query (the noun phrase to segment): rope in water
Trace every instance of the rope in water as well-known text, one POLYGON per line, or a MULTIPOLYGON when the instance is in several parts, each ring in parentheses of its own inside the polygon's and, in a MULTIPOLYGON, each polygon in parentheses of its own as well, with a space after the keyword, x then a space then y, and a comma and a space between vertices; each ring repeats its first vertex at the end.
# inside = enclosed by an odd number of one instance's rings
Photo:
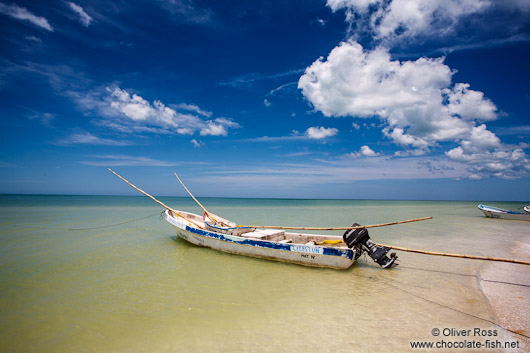
POLYGON ((427 298, 404 289, 389 282, 388 278, 385 282, 385 284, 393 287, 398 290, 402 291, 412 296, 419 298, 423 300, 440 306, 471 317, 490 323, 494 325, 512 333, 526 338, 530 338, 530 336, 526 335, 523 333, 513 330, 491 320, 472 314, 438 302, 427 298))
POLYGON ((70 228, 67 230, 73 230, 77 231, 84 230, 89 230, 107 228, 125 224, 141 220, 155 216, 160 214, 160 212, 157 212, 157 213, 143 217, 137 218, 122 222, 101 226, 94 227, 80 228, 70 228))

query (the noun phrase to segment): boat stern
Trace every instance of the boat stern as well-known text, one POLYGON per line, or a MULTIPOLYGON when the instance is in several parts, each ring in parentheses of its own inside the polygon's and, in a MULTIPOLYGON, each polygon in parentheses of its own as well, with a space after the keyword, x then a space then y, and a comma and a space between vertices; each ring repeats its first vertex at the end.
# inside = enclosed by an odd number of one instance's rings
MULTIPOLYGON (((386 247, 378 245, 370 239, 368 231, 366 228, 359 228, 355 229, 351 229, 345 232, 343 236, 343 240, 349 248, 356 249, 360 255, 364 251, 377 263, 383 268, 390 268, 395 265, 397 265, 396 261, 398 257, 395 253, 390 254, 388 257, 387 254, 390 249, 386 247)), ((355 223, 351 226, 354 227, 360 226, 359 224, 355 223)))

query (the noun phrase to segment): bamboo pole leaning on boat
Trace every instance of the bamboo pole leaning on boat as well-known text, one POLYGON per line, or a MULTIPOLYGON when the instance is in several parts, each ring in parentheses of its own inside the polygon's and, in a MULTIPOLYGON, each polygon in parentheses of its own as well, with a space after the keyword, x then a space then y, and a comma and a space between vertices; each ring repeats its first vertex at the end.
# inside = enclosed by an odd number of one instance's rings
POLYGON ((421 218, 393 222, 377 224, 360 226, 342 227, 301 227, 291 226, 270 226, 248 225, 242 225, 237 227, 246 227, 264 229, 276 229, 299 230, 343 230, 362 229, 380 227, 408 223, 426 220, 432 219, 432 217, 425 217, 421 218))
MULTIPOLYGON (((121 176, 112 170, 112 169, 108 168, 108 170, 114 174, 119 178, 138 191, 151 199, 163 207, 172 212, 176 215, 182 216, 180 213, 170 207, 166 205, 165 204, 141 189, 137 187, 121 176)), ((190 219, 186 217, 182 217, 184 218, 191 223, 198 227, 202 229, 205 229, 202 226, 190 219)))
POLYGON ((176 213, 176 211, 171 208, 155 198, 146 192, 140 189, 118 174, 111 169, 109 167, 108 170, 114 174, 119 178, 138 191, 146 196, 150 198, 154 201, 159 204, 163 207, 171 211, 176 213))
POLYGON ((187 192, 192 198, 203 210, 212 220, 217 223, 217 221, 213 216, 192 194, 184 184, 176 173, 173 174, 176 176, 180 183, 184 188, 187 192))
POLYGON ((449 253, 437 252, 424 250, 414 249, 408 248, 390 245, 381 244, 377 244, 377 245, 401 251, 410 252, 428 255, 440 256, 461 258, 481 260, 494 261, 512 263, 527 265, 530 265, 530 261, 526 261, 510 259, 491 257, 472 255, 449 253))

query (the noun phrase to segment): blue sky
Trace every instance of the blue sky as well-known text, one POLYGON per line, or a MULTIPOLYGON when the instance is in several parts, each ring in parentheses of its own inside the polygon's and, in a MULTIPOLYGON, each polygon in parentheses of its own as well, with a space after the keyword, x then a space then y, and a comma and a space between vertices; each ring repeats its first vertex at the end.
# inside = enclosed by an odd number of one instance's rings
POLYGON ((530 5, 529 1, 453 0, 207 1, 181 0, 125 1, 27 1, 7 2, 0 0, 0 193, 89 194, 137 194, 105 169, 110 167, 154 195, 185 195, 172 173, 177 172, 197 196, 241 197, 508 200, 530 201, 530 5))

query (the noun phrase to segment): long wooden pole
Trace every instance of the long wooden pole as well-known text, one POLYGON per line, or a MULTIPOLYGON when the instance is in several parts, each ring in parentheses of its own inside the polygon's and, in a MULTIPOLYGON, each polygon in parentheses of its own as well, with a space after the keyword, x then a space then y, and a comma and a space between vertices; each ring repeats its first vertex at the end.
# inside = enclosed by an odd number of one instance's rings
POLYGON ((491 257, 470 255, 463 254, 447 253, 414 249, 396 246, 381 244, 377 245, 401 251, 417 253, 428 255, 441 256, 463 258, 472 259, 493 261, 513 263, 519 264, 530 265, 530 261, 527 261, 491 257))
POLYGON ((175 210, 168 206, 163 203, 152 196, 146 192, 140 189, 118 174, 111 169, 109 167, 108 170, 114 174, 119 178, 141 193, 150 198, 154 201, 159 204, 163 207, 173 212, 177 213, 175 210))
POLYGON ((184 188, 187 192, 193 199, 203 210, 209 217, 217 223, 217 220, 213 217, 211 213, 207 211, 207 210, 193 195, 187 188, 176 173, 173 174, 176 176, 180 183, 184 188))
POLYGON ((204 229, 204 227, 190 219, 182 215, 178 212, 155 198, 146 192, 137 187, 121 176, 112 170, 112 169, 108 168, 108 170, 114 174, 119 178, 141 193, 150 198, 154 201, 159 204, 163 207, 171 211, 176 215, 180 216, 184 218, 199 228, 204 229))
POLYGON ((240 226, 242 227, 246 227, 264 229, 279 229, 302 230, 342 230, 361 229, 379 227, 394 225, 414 222, 432 219, 432 217, 423 217, 425 218, 420 218, 393 222, 378 224, 360 226, 344 227, 331 227, 327 228, 323 227, 300 227, 278 226, 266 226, 250 225, 240 226))

